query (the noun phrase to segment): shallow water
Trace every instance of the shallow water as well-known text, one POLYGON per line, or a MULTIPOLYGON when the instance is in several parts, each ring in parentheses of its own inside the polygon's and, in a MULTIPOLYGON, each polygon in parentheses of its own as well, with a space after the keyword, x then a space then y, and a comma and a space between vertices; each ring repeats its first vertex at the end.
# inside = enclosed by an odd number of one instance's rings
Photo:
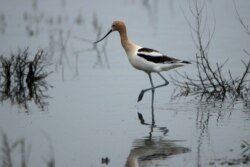
MULTIPOLYGON (((32 101, 28 102, 28 110, 6 101, 2 101, 0 115, 0 130, 6 133, 11 144, 20 138, 24 138, 27 145, 31 144, 31 153, 29 159, 29 166, 44 166, 54 156, 56 166, 107 166, 114 167, 123 166, 132 167, 137 165, 145 167, 152 166, 224 166, 236 159, 240 160, 245 149, 241 147, 244 140, 250 144, 250 116, 249 109, 240 101, 233 104, 226 102, 222 104, 218 102, 209 104, 190 97, 171 100, 171 96, 175 87, 171 84, 155 92, 154 110, 155 124, 152 123, 151 92, 147 92, 141 102, 137 103, 137 98, 141 89, 150 85, 147 75, 142 72, 134 70, 130 65, 120 44, 118 34, 114 33, 109 36, 105 49, 107 54, 101 49, 105 42, 99 44, 100 54, 92 49, 92 44, 78 39, 82 38, 95 41, 97 32, 93 26, 93 20, 102 25, 102 35, 108 31, 113 20, 118 18, 124 20, 127 25, 129 36, 133 41, 159 50, 169 55, 188 60, 195 60, 195 49, 188 24, 185 19, 184 14, 191 19, 188 1, 161 1, 111 0, 104 3, 94 1, 15 1, 1 0, 0 14, 5 16, 6 27, 0 35, 0 49, 3 54, 14 52, 19 48, 29 47, 29 51, 33 53, 39 48, 45 48, 49 53, 49 60, 52 64, 50 70, 55 71, 46 79, 53 87, 46 92, 50 97, 45 100, 49 103, 42 112, 32 101), (142 114, 145 121, 142 125, 137 114, 142 114)), ((242 50, 249 48, 250 40, 237 20, 233 1, 210 1, 205 4, 210 27, 216 19, 216 27, 209 54, 213 62, 223 62, 229 58, 226 68, 230 68, 234 75, 241 75, 242 65, 239 59, 248 59, 242 50)), ((250 3, 246 0, 241 0, 236 2, 238 10, 246 22, 250 24, 250 17, 249 13, 250 3)), ((192 76, 195 72, 195 68, 192 64, 177 70, 180 72, 187 72, 192 76)), ((20 150, 16 149, 13 153, 13 160, 16 167, 20 161, 20 150)), ((162 82, 157 75, 153 75, 155 85, 162 82)), ((162 73, 168 78, 170 74, 175 76, 175 71, 162 73)), ((245 166, 242 162, 233 164, 237 166, 245 166)))

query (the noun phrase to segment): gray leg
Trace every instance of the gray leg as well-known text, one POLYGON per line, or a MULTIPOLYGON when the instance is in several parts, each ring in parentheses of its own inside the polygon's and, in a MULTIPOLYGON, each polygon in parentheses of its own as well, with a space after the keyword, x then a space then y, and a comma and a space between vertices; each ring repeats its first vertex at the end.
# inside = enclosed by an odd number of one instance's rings
POLYGON ((169 82, 165 79, 167 78, 164 78, 160 72, 156 73, 165 81, 165 84, 162 85, 165 86, 169 84, 169 82))
POLYGON ((157 73, 165 82, 166 83, 156 86, 152 86, 152 82, 153 84, 152 80, 151 75, 150 73, 149 76, 152 88, 151 86, 151 88, 143 89, 140 93, 138 98, 138 102, 142 100, 144 93, 150 90, 154 91, 155 89, 165 86, 166 86, 170 83, 158 72, 157 73))
MULTIPOLYGON (((152 89, 152 96, 151 101, 151 108, 152 122, 151 126, 153 127, 155 123, 154 112, 154 97, 155 89, 152 89)), ((153 88, 154 87, 151 75, 150 73, 149 75, 151 86, 153 88)))

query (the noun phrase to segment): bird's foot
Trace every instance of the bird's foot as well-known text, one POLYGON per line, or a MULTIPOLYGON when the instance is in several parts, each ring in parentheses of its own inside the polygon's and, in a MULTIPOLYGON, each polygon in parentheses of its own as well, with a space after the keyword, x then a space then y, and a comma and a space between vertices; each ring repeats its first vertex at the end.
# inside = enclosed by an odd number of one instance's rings
POLYGON ((141 124, 145 124, 145 122, 142 114, 138 112, 138 117, 140 121, 141 124))
POLYGON ((139 95, 138 98, 137 102, 140 102, 142 99, 145 92, 146 91, 142 90, 139 95))

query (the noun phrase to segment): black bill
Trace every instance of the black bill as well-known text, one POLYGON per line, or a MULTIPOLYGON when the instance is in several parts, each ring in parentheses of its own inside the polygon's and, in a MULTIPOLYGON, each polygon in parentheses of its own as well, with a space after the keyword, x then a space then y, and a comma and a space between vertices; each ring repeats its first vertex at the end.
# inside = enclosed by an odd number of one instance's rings
POLYGON ((95 44, 101 41, 109 35, 112 31, 112 28, 104 37, 93 43, 95 43, 95 44))

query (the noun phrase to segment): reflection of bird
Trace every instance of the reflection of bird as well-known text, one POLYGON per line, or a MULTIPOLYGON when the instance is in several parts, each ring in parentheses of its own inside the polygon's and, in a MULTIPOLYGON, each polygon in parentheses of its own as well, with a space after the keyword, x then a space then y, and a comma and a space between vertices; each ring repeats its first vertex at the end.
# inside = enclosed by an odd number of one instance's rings
POLYGON ((125 26, 124 22, 120 21, 114 21, 112 25, 111 29, 104 37, 97 41, 95 43, 99 42, 109 35, 110 33, 114 31, 118 31, 120 35, 122 45, 125 50, 129 60, 133 67, 139 70, 141 70, 147 73, 149 77, 151 85, 151 87, 146 89, 143 89, 140 94, 138 98, 138 102, 139 101, 143 98, 144 93, 150 90, 154 91, 157 87, 158 88, 168 85, 170 83, 161 75, 160 71, 167 71, 174 68, 182 66, 185 64, 190 64, 190 62, 176 59, 171 57, 169 57, 161 53, 156 50, 139 46, 136 44, 130 41, 127 36, 126 26, 125 26), (155 72, 156 73, 164 80, 164 84, 154 86, 153 83, 151 76, 151 72, 155 72))
POLYGON ((126 162, 125 167, 145 167, 152 166, 152 161, 163 161, 172 156, 185 153, 190 152, 190 149, 185 147, 180 146, 175 143, 179 141, 175 141, 167 140, 160 138, 154 138, 150 139, 139 139, 135 140, 133 144, 133 148, 131 150, 126 162))

